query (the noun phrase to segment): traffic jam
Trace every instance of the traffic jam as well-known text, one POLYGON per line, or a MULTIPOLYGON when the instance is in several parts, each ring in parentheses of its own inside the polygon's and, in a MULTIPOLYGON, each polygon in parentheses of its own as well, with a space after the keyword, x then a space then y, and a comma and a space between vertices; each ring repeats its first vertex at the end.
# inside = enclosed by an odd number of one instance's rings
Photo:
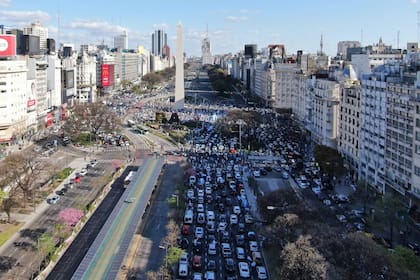
POLYGON ((189 156, 191 167, 186 173, 186 183, 188 187, 185 194, 186 202, 179 246, 186 252, 180 257, 177 274, 178 278, 195 280, 202 279, 210 280, 215 279, 268 279, 262 253, 261 243, 255 229, 255 221, 251 214, 246 192, 247 176, 251 174, 239 153, 230 153, 228 147, 234 147, 232 140, 222 140, 215 134, 209 133, 206 138, 207 145, 196 144, 194 150, 189 156))

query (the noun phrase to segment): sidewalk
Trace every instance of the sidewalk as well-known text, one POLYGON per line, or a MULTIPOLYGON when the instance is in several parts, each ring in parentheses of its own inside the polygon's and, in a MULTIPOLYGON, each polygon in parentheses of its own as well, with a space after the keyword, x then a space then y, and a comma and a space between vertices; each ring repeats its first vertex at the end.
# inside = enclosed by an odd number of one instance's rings
MULTIPOLYGON (((25 214, 11 213, 11 220, 15 220, 24 223, 24 224, 20 230, 23 230, 32 227, 33 224, 37 222, 38 218, 45 212, 50 205, 44 200, 39 204, 37 205, 35 211, 29 214, 25 214)), ((77 158, 71 162, 70 162, 68 166, 74 169, 68 178, 74 177, 76 172, 85 167, 87 162, 82 158, 77 158)), ((9 247, 12 243, 20 237, 20 232, 18 231, 7 240, 0 248, 0 255, 3 255, 5 249, 9 247)), ((55 195, 55 191, 59 190, 64 187, 64 184, 67 183, 68 179, 66 179, 57 186, 52 192, 49 196, 55 195)), ((3 211, 0 215, 1 218, 6 219, 8 218, 3 211)))

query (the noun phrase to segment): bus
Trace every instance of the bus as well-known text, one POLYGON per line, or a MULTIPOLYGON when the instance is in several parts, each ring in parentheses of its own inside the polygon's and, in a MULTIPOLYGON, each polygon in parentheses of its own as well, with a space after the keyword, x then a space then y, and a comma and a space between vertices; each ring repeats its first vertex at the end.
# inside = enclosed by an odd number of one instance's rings
POLYGON ((150 131, 149 130, 146 126, 142 125, 137 125, 136 128, 137 132, 141 134, 146 134, 150 131))
POLYGON ((128 119, 127 122, 127 126, 130 127, 134 127, 136 123, 134 123, 136 122, 130 119, 128 119))
POLYGON ((132 181, 135 174, 135 172, 134 171, 130 171, 126 177, 125 176, 124 183, 124 187, 130 183, 132 181))

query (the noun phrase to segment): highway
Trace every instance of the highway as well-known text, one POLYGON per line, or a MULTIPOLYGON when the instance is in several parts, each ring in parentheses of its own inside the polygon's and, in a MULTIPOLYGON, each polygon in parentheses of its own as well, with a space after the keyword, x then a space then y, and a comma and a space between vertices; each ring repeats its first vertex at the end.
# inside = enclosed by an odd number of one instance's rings
POLYGON ((163 167, 165 159, 161 157, 156 158, 152 157, 145 160, 144 164, 138 172, 136 180, 129 184, 126 190, 92 245, 71 279, 115 279, 125 256, 129 245, 137 227, 141 222, 141 218, 148 204, 148 201, 155 186, 162 167, 163 167))

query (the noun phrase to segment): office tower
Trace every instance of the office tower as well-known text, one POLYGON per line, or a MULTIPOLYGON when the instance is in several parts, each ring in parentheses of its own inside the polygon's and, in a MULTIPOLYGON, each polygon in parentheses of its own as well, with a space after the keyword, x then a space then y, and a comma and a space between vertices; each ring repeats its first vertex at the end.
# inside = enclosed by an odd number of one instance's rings
POLYGON ((178 23, 177 30, 177 39, 176 62, 176 70, 175 93, 175 104, 173 108, 176 110, 183 109, 184 107, 184 100, 185 96, 184 87, 184 60, 183 37, 183 28, 181 23, 178 23))
POLYGON ((162 56, 164 53, 164 48, 167 44, 167 35, 163 30, 159 29, 152 34, 152 54, 156 56, 162 56))
POLYGON ((27 27, 24 28, 24 35, 31 35, 38 36, 39 38, 39 47, 41 50, 42 51, 47 51, 47 44, 48 32, 48 28, 42 26, 40 22, 34 22, 36 23, 32 23, 31 26, 27 27))
POLYGON ((210 40, 207 35, 206 38, 203 39, 202 44, 202 65, 211 64, 213 64, 213 58, 211 53, 210 40))
POLYGON ((128 38, 127 31, 124 31, 123 34, 118 35, 114 37, 114 48, 119 49, 128 49, 128 38))

